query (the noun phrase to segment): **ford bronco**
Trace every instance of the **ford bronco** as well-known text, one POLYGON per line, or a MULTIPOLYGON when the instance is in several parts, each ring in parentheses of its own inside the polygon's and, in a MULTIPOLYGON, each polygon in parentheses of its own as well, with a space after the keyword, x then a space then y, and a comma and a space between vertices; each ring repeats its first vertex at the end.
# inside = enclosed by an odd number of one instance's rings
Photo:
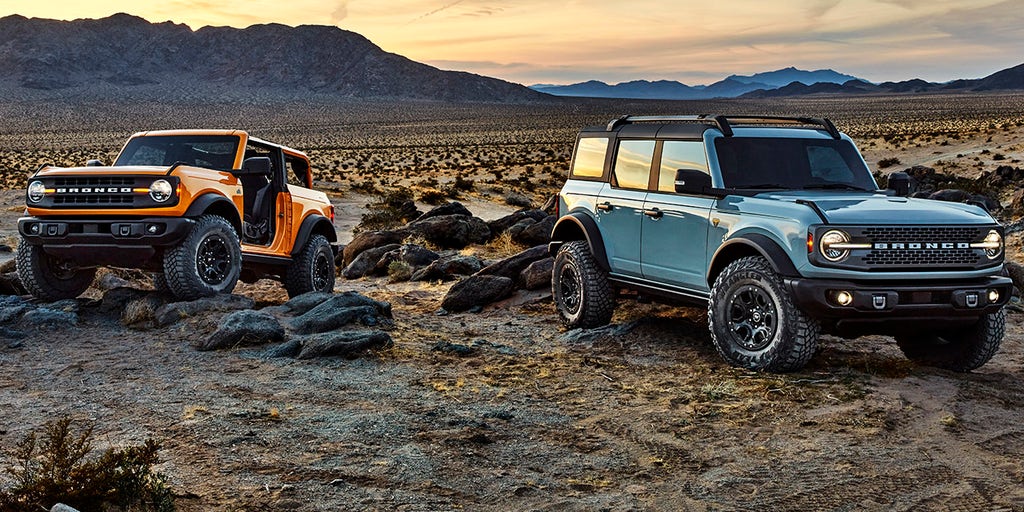
POLYGON ((136 133, 128 140, 111 167, 93 159, 80 168, 58 168, 45 165, 29 178, 26 197, 28 215, 18 220, 20 239, 16 260, 18 274, 26 289, 38 299, 53 300, 77 297, 89 287, 99 266, 141 269, 154 273, 154 285, 184 300, 232 291, 239 278, 249 283, 268 276, 282 280, 290 296, 312 291, 332 291, 334 286, 334 209, 324 193, 312 190, 311 162, 303 152, 252 137, 239 130, 178 130, 136 133))
POLYGON ((609 323, 619 295, 706 306, 712 342, 727 363, 751 369, 781 372, 801 369, 815 354, 820 332, 851 338, 866 334, 892 335, 909 360, 958 371, 970 371, 986 363, 997 352, 1004 333, 1005 305, 1013 292, 1010 279, 1001 276, 1004 248, 1002 228, 981 206, 908 198, 909 181, 905 173, 893 173, 887 189, 881 191, 851 139, 826 119, 699 115, 695 116, 623 116, 605 125, 583 129, 576 140, 569 178, 561 191, 550 250, 555 257, 552 287, 557 310, 566 327, 593 327, 609 323))

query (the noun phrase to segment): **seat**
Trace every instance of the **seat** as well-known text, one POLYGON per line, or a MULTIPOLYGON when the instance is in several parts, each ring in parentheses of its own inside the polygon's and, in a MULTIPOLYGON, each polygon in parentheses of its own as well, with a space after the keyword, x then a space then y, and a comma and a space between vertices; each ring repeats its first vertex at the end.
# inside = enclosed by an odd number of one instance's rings
POLYGON ((269 176, 257 174, 238 176, 243 188, 243 235, 247 241, 264 245, 268 240, 271 230, 271 219, 273 214, 274 198, 272 183, 269 176))

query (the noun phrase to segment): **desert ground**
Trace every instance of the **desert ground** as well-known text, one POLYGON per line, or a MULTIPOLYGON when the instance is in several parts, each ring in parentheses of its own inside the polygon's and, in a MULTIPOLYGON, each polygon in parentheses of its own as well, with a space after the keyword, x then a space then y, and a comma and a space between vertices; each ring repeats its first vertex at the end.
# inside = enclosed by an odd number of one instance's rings
MULTIPOLYGON (((201 352, 192 346, 215 330, 224 312, 203 312, 164 327, 125 327, 119 312, 103 309, 104 279, 69 309, 77 309, 77 326, 55 323, 26 330, 26 338, 0 341, 0 453, 9 454, 19 440, 59 417, 94 426, 97 447, 135 445, 150 437, 162 444, 159 471, 166 475, 181 510, 1024 510, 1024 315, 1017 301, 1011 305, 1003 348, 987 365, 967 375, 917 366, 905 360, 890 338, 874 336, 851 341, 826 336, 810 365, 798 373, 775 375, 736 370, 723 363, 711 346, 703 310, 621 301, 610 327, 584 332, 561 329, 548 292, 521 292, 478 313, 436 314, 450 282, 392 283, 383 278, 339 279, 335 291, 355 291, 393 305, 392 346, 351 357, 304 360, 270 357, 265 346, 201 352)), ((1021 167, 1024 159, 1024 95, 979 95, 696 102, 626 102, 575 101, 536 106, 345 103, 174 105, 0 103, 0 243, 14 248, 26 177, 41 164, 74 165, 96 157, 110 161, 129 134, 151 128, 232 127, 309 152, 319 188, 328 191, 338 210, 338 239, 347 242, 367 205, 391 189, 410 188, 422 209, 456 199, 487 221, 529 204, 537 207, 562 186, 576 129, 628 113, 742 113, 828 116, 855 139, 873 170, 887 172, 922 165, 972 180, 1001 166, 1021 167)), ((263 281, 235 290, 270 309, 287 299, 279 284, 263 281)), ((467 249, 490 261, 515 251, 493 245, 467 249)), ((108 274, 143 289, 149 283, 128 271, 108 274)), ((0 489, 9 483, 9 456, 0 457, 0 489)), ((1016 234, 1007 256, 1024 261, 1016 234)), ((997 199, 1009 206, 1016 190, 1001 190, 997 199)), ((1019 214, 1006 209, 1001 220, 1015 223, 1019 214)), ((12 257, 0 247, 0 266, 12 257)))

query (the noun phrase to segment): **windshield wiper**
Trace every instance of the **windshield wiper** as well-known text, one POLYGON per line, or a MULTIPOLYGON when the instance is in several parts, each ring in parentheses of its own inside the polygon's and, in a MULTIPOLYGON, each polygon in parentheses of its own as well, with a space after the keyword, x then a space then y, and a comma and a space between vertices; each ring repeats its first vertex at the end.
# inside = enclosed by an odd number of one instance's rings
POLYGON ((804 186, 803 189, 808 189, 841 190, 868 191, 867 189, 844 183, 824 183, 822 184, 809 184, 804 186))
POLYGON ((789 187, 780 184, 772 183, 764 183, 762 184, 756 184, 736 186, 732 187, 733 188, 742 190, 743 189, 785 189, 789 187))

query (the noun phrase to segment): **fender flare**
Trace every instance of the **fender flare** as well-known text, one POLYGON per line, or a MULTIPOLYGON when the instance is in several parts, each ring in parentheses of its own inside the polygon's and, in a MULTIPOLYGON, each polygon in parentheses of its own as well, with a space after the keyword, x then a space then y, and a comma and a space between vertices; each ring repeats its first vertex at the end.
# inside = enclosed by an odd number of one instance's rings
POLYGON ((323 234, 332 244, 337 242, 337 235, 333 225, 328 218, 318 214, 311 214, 303 220, 297 233, 294 239, 294 244, 290 254, 295 257, 303 248, 310 237, 314 234, 323 234))
POLYGON ((216 193, 208 192, 193 199, 183 216, 193 218, 198 217, 211 209, 215 209, 217 213, 225 217, 235 228, 240 234, 241 230, 241 220, 236 206, 231 200, 224 196, 216 193))
POLYGON ((784 277, 799 277, 800 275, 787 253, 775 240, 763 234, 757 233, 748 233, 736 237, 726 242, 716 250, 709 264, 707 274, 709 285, 711 285, 718 274, 732 259, 725 261, 719 257, 727 257, 730 253, 734 253, 739 249, 751 249, 767 260, 775 272, 784 277))
POLYGON ((609 265, 604 243, 599 228, 594 220, 587 213, 575 212, 561 217, 556 223, 552 231, 551 238, 548 249, 550 255, 555 256, 565 242, 575 240, 586 240, 592 254, 601 268, 607 272, 611 270, 609 265))

